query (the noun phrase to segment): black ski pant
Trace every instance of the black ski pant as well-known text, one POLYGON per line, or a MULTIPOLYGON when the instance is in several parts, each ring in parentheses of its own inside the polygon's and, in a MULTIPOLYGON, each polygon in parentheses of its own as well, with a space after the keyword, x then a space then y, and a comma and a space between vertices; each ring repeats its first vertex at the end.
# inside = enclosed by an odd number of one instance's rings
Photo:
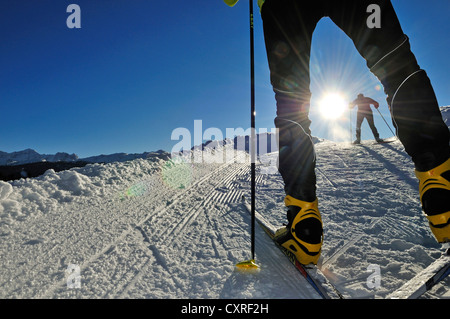
POLYGON ((356 123, 356 139, 360 141, 361 135, 361 126, 364 120, 365 119, 366 119, 373 134, 376 139, 379 138, 379 134, 375 126, 374 121, 373 113, 371 109, 358 109, 356 123))
POLYGON ((382 82, 397 134, 418 170, 425 171, 443 163, 450 156, 449 143, 449 131, 442 118, 434 92, 426 72, 420 69, 415 57, 411 51, 408 37, 404 34, 390 0, 266 0, 262 8, 263 27, 271 80, 277 104, 277 116, 274 123, 279 130, 279 170, 285 183, 285 190, 287 194, 302 200, 314 200, 316 187, 314 146, 310 136, 309 104, 311 95, 309 66, 312 35, 318 21, 324 17, 328 17, 351 38, 357 50, 366 61, 368 68, 382 82), (381 28, 371 28, 366 24, 369 17, 368 7, 373 4, 378 5, 381 10, 381 28))

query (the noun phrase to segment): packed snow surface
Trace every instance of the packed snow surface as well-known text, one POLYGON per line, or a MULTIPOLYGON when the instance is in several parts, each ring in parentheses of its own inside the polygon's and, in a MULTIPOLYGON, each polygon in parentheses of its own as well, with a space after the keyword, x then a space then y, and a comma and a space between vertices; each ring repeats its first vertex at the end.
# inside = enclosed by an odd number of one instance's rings
MULTIPOLYGON (((0 298, 320 298, 258 227, 256 233, 256 259, 261 268, 258 274, 244 274, 234 271, 236 263, 250 258, 250 217, 241 203, 241 196, 250 194, 250 166, 244 153, 236 152, 233 160, 223 163, 205 159, 215 151, 195 151, 199 155, 206 155, 203 161, 172 161, 150 156, 129 161, 90 165, 57 173, 50 169, 41 177, 0 183, 0 298)), ((347 298, 382 298, 401 286, 440 255, 440 247, 433 238, 419 205, 418 186, 412 163, 399 142, 378 145, 366 140, 360 146, 322 141, 316 144, 319 207, 323 217, 325 238, 320 266, 329 279, 347 298)), ((275 167, 277 153, 265 155, 257 166, 257 211, 278 227, 286 222, 283 204, 284 193, 282 180, 275 167)), ((448 279, 427 294, 424 298, 449 298, 448 279)))

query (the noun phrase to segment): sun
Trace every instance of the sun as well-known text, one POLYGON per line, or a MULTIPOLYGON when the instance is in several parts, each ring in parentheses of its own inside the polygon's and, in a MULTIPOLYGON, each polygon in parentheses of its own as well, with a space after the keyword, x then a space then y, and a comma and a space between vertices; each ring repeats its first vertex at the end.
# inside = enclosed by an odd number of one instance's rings
POLYGON ((320 112, 323 117, 329 119, 337 119, 341 117, 348 108, 348 103, 342 95, 338 93, 326 93, 319 103, 320 112))

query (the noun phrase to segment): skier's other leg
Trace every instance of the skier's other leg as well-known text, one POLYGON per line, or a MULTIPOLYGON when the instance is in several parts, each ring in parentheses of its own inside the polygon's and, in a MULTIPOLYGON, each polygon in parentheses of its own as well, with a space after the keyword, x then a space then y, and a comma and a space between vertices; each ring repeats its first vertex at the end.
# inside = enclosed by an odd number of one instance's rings
POLYGON ((413 160, 419 180, 421 185, 427 185, 420 189, 422 207, 430 221, 430 225, 439 242, 448 241, 450 237, 450 196, 449 131, 443 120, 435 94, 430 81, 425 71, 420 68, 414 55, 410 49, 409 38, 404 34, 390 0, 350 0, 331 2, 330 18, 352 39, 357 49, 366 60, 369 68, 378 78, 383 85, 398 137, 413 160), (367 21, 368 16, 367 7, 373 4, 378 5, 381 9, 381 28, 369 28, 367 21), (430 183, 434 179, 438 183, 430 183))
POLYGON ((421 200, 423 209, 427 217, 431 229, 438 242, 442 243, 446 242, 450 242, 450 210, 449 206, 450 186, 450 159, 442 164, 427 171, 423 172, 416 170, 416 175, 419 180, 420 201, 421 200))
POLYGON ((293 0, 266 0, 262 9, 262 15, 265 41, 269 65, 271 82, 274 91, 277 104, 277 116, 274 123, 279 130, 279 171, 285 184, 288 225, 277 237, 280 244, 295 254, 300 263, 317 263, 320 255, 322 240, 322 223, 317 205, 316 192, 315 159, 314 145, 310 134, 309 105, 311 96, 310 87, 309 64, 312 35, 316 24, 322 16, 316 5, 312 3, 293 0))
POLYGON ((366 114, 366 119, 372 132, 374 137, 377 142, 380 142, 379 134, 375 125, 374 122, 373 112, 371 111, 367 113, 366 114))

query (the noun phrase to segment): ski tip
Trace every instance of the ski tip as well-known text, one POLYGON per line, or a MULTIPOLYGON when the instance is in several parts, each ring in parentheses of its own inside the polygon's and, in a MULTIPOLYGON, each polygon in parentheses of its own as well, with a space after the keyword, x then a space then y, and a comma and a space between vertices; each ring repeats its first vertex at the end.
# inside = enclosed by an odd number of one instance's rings
POLYGON ((237 263, 235 267, 239 272, 248 273, 255 273, 259 272, 260 268, 256 263, 254 259, 252 259, 250 260, 244 261, 237 263))

